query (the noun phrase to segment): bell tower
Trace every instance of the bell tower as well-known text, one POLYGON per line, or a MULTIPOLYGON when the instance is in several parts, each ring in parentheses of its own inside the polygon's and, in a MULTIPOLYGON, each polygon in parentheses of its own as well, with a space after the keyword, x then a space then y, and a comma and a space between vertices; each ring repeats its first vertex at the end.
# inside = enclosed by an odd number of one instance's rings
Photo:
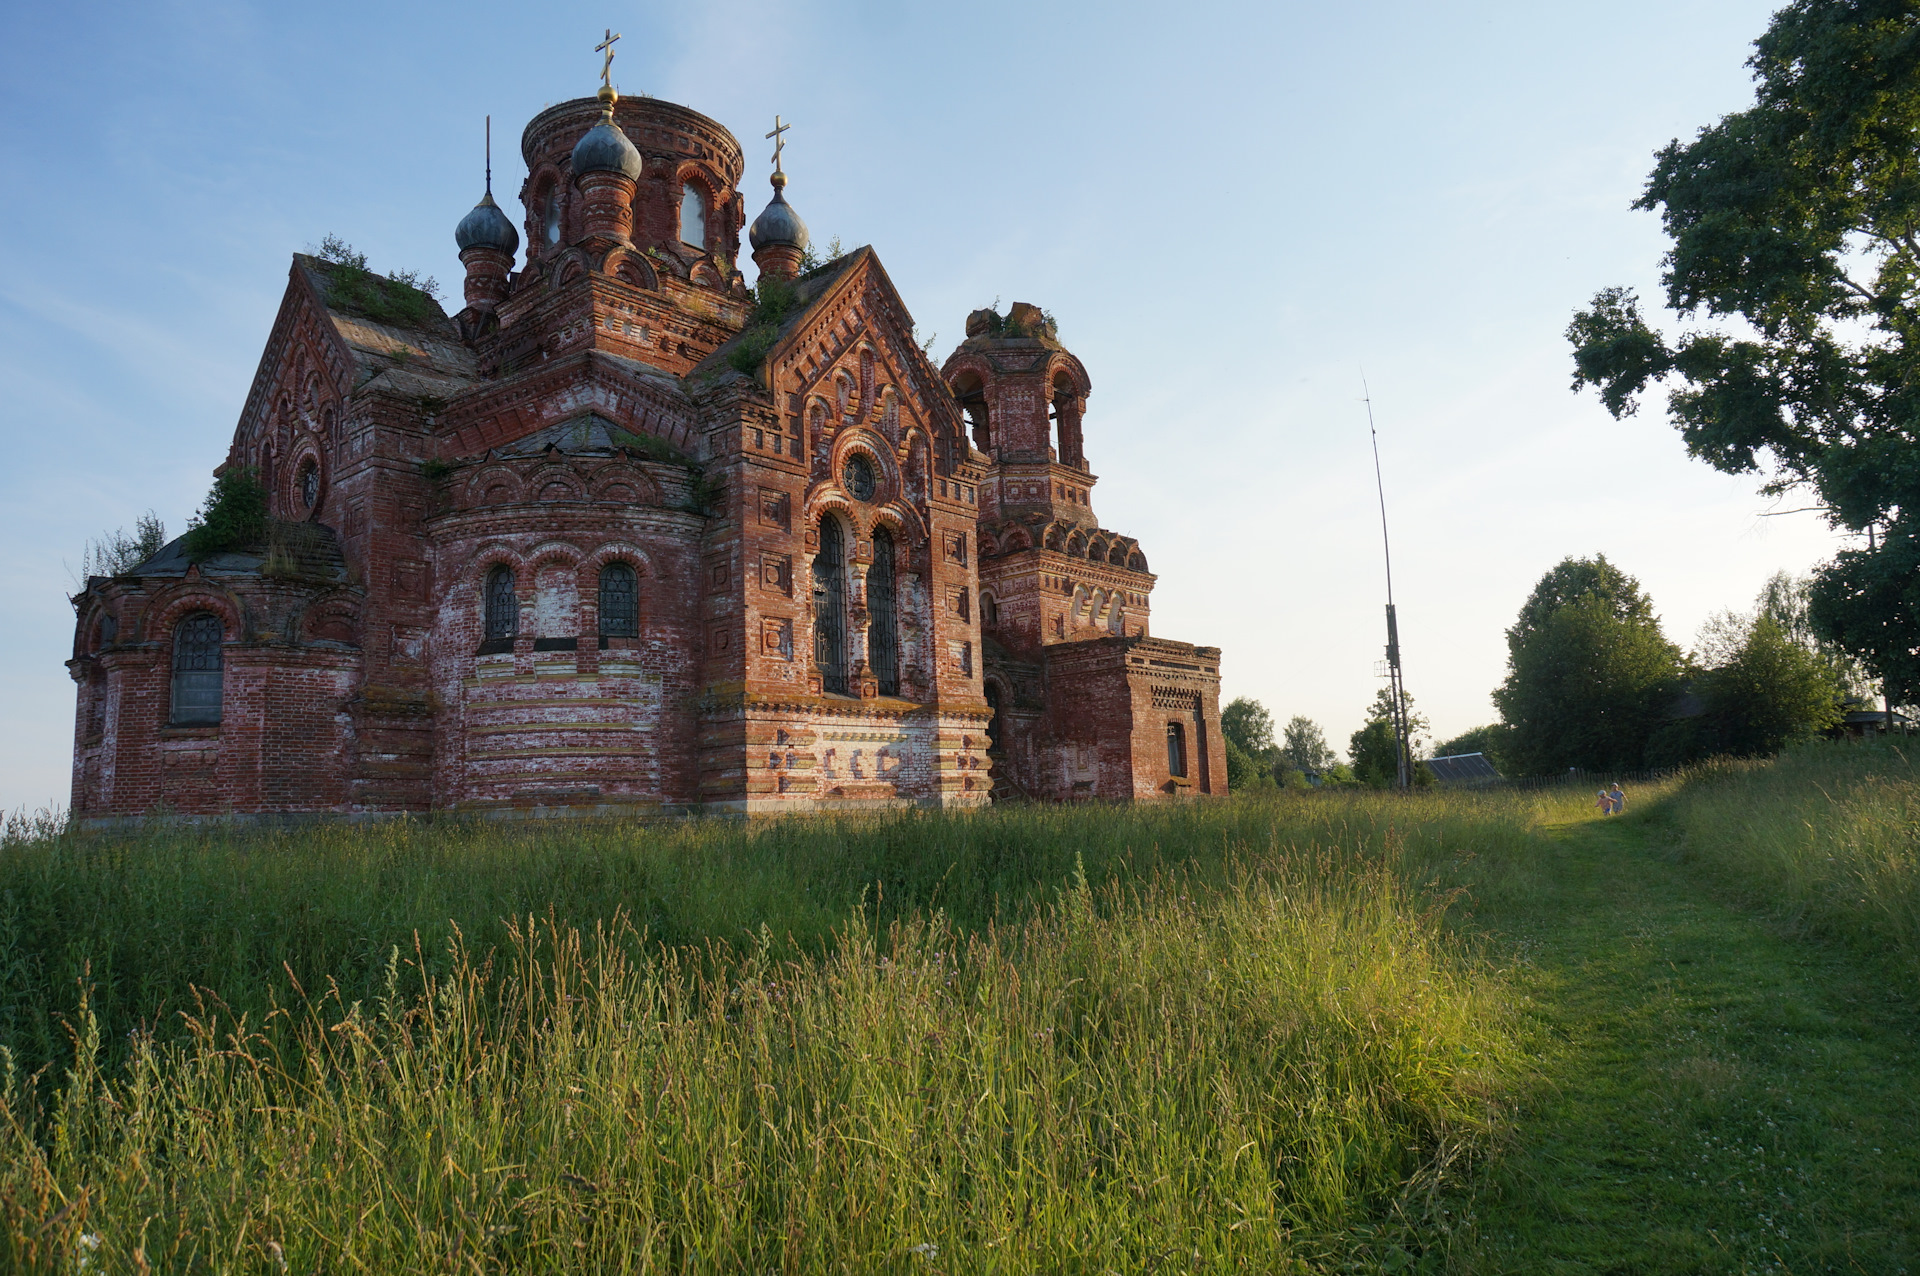
POLYGON ((968 315, 966 340, 948 359, 941 373, 967 416, 975 448, 986 453, 990 463, 980 490, 980 591, 984 634, 1010 652, 1030 655, 1044 645, 1111 636, 1144 636, 1148 631, 1148 599, 1154 579, 1135 539, 1102 528, 1092 506, 1096 478, 1085 455, 1081 420, 1092 384, 1082 363, 1058 341, 1056 324, 1045 310, 1025 302, 1014 304, 1004 316, 988 308, 968 315))

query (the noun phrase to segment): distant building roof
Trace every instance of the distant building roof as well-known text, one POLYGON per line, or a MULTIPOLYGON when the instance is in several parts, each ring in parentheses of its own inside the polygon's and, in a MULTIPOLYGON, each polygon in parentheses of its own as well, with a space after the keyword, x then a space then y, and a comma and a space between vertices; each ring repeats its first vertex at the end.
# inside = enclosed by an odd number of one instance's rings
POLYGON ((1476 752, 1428 759, 1427 764, 1438 782, 1444 785, 1466 785, 1491 783, 1503 778, 1483 753, 1476 752))

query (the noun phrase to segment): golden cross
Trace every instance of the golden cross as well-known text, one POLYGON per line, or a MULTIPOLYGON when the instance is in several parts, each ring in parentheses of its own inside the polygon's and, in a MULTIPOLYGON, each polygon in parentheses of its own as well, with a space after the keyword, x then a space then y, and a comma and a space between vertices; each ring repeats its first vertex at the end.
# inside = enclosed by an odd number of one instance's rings
POLYGON ((615 54, 613 46, 618 39, 622 38, 620 34, 611 32, 610 28, 606 28, 604 41, 595 46, 595 51, 604 53, 604 57, 602 77, 604 87, 610 87, 610 67, 615 54))
POLYGON ((776 114, 775 129, 764 136, 769 139, 775 140, 776 146, 773 161, 776 171, 780 171, 781 165, 781 155, 784 145, 783 133, 791 128, 791 125, 783 124, 780 116, 776 114))

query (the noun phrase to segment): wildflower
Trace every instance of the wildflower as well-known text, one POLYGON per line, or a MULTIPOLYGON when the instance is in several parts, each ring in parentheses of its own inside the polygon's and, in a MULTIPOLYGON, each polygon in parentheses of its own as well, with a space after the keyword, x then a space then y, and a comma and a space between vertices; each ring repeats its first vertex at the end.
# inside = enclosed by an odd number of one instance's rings
POLYGON ((931 1242, 923 1242, 909 1248, 908 1252, 923 1258, 930 1259, 937 1257, 939 1253, 939 1247, 931 1242))

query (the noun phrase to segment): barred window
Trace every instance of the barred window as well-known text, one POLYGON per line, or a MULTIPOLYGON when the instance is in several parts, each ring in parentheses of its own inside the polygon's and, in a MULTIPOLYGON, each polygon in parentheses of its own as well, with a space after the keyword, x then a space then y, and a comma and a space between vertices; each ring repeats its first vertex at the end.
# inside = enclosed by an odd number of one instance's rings
POLYGON ((601 636, 638 637, 638 621, 637 575, 632 566, 623 562, 613 562, 602 568, 599 578, 598 600, 599 632, 601 636))
POLYGON ((217 616, 209 612, 196 612, 181 620, 174 630, 171 717, 172 725, 216 725, 221 721, 223 624, 217 616))
POLYGON ((895 544, 891 534, 886 528, 876 528, 872 538, 873 559, 866 573, 866 592, 870 621, 868 646, 870 666, 877 680, 879 695, 897 696, 900 690, 899 659, 895 590, 895 544))
POLYGON ((516 635, 519 608, 514 575, 510 567, 502 565, 493 568, 487 575, 484 589, 485 635, 488 640, 510 640, 516 635))

